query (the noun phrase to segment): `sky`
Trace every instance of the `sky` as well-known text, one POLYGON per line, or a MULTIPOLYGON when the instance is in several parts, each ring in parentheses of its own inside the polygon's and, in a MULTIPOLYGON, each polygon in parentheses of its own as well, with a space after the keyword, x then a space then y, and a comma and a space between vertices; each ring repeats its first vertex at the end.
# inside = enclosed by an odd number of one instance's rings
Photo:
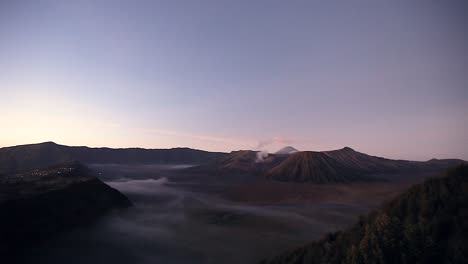
POLYGON ((344 1, 255 1, 200 0, 196 1, 87 0, 77 1, 55 0, 0 0, 0 146, 7 146, 48 141, 69 145, 160 148, 187 147, 215 151, 246 149, 273 151, 285 145, 291 145, 301 150, 329 150, 348 146, 365 153, 392 158, 419 160, 434 158, 468 158, 468 4, 464 1, 384 1, 366 0, 344 1))

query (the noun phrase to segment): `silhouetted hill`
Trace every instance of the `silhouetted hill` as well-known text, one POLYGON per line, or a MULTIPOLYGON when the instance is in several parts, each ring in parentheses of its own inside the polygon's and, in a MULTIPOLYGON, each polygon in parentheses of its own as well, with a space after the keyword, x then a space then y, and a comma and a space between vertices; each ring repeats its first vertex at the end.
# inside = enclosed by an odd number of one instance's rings
POLYGON ((77 160, 86 164, 96 163, 109 164, 109 163, 118 164, 200 164, 208 162, 218 157, 225 155, 224 153, 210 152, 185 148, 161 149, 153 149, 131 148, 121 149, 103 148, 73 147, 61 145, 51 142, 0 148, 0 173, 12 173, 37 168, 41 168, 63 162, 67 162, 77 160))
POLYGON ((320 240, 272 259, 262 261, 261 264, 301 264, 326 263, 335 264, 376 263, 468 263, 468 223, 466 219, 468 215, 468 164, 459 166, 448 172, 446 177, 431 178, 422 183, 411 188, 399 197, 386 204, 366 217, 362 217, 356 224, 347 231, 330 234, 320 240))
POLYGON ((10 175, 4 175, 0 177, 0 255, 4 257, 21 255, 22 251, 40 241, 46 239, 55 234, 77 226, 84 225, 94 220, 105 213, 113 209, 127 207, 131 205, 130 201, 121 193, 105 184, 91 174, 87 168, 79 163, 74 162, 55 166, 45 169, 34 170, 25 173, 10 175))

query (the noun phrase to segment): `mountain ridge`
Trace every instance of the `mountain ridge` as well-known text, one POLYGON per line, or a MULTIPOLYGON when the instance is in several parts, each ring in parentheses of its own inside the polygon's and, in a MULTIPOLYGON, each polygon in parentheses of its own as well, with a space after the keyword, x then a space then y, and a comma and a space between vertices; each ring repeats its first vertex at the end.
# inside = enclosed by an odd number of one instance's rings
POLYGON ((186 172, 213 173, 217 175, 230 174, 250 174, 259 175, 272 180, 300 182, 323 183, 362 181, 373 180, 377 174, 386 174, 424 170, 438 171, 466 161, 453 159, 433 159, 426 161, 393 160, 365 154, 348 147, 336 150, 324 151, 299 151, 287 155, 279 154, 271 154, 249 150, 232 151, 231 153, 211 152, 187 148, 158 149, 128 148, 113 149, 104 147, 100 148, 93 148, 82 146, 70 146, 60 145, 53 142, 42 143, 0 148, 0 174, 16 172, 45 167, 64 162, 79 161, 86 164, 188 164, 197 165, 186 172))
POLYGON ((86 164, 96 163, 109 164, 172 164, 201 164, 226 154, 219 152, 211 152, 187 148, 157 149, 131 148, 120 148, 116 149, 104 147, 96 148, 92 148, 84 146, 72 146, 60 145, 50 141, 42 143, 22 145, 0 148, 0 173, 12 173, 37 168, 41 168, 65 162, 70 162, 76 160, 86 164))

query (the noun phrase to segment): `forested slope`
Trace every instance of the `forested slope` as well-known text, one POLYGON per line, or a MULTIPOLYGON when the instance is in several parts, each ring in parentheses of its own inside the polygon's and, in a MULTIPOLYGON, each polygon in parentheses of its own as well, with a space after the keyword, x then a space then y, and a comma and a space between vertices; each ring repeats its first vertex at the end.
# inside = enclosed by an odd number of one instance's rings
POLYGON ((464 164, 448 171, 446 177, 431 178, 420 184, 411 188, 399 197, 386 204, 366 217, 362 217, 353 227, 346 231, 330 234, 319 240, 303 247, 279 256, 271 260, 263 260, 262 264, 342 263, 468 263, 468 165, 464 164))

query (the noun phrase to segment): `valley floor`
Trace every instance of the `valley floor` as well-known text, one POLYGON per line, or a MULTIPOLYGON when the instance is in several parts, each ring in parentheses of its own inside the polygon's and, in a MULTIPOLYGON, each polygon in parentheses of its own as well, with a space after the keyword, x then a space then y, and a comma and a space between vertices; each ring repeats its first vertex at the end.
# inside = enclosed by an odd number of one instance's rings
POLYGON ((273 256, 316 239, 328 232, 344 228, 355 222, 359 215, 366 213, 386 200, 395 197, 413 183, 420 182, 426 175, 399 175, 399 180, 383 182, 321 185, 269 182, 253 178, 237 182, 229 178, 208 179, 201 175, 186 175, 180 176, 179 169, 187 166, 166 167, 150 166, 134 167, 114 165, 90 165, 107 183, 128 196, 135 206, 122 213, 108 216, 91 227, 78 229, 60 236, 42 245, 28 255, 32 263, 163 263, 167 264, 186 263, 254 263, 263 258, 273 256))

